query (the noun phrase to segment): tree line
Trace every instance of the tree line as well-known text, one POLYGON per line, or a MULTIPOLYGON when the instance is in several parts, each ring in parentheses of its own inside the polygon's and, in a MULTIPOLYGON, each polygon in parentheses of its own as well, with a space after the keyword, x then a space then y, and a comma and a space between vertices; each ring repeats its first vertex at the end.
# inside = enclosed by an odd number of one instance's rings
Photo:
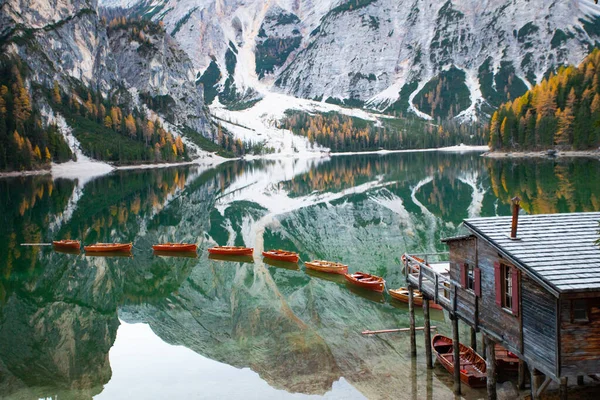
POLYGON ((555 148, 564 150, 573 149, 578 150, 596 148, 600 145, 600 51, 596 49, 588 55, 578 67, 573 66, 563 67, 520 97, 502 104, 492 117, 489 130, 489 146, 494 150, 541 150, 555 148))
POLYGON ((31 90, 24 81, 28 70, 18 61, 4 56, 0 61, 0 170, 25 170, 47 168, 52 161, 61 162, 71 159, 72 154, 55 124, 44 125, 39 108, 33 103, 31 90))

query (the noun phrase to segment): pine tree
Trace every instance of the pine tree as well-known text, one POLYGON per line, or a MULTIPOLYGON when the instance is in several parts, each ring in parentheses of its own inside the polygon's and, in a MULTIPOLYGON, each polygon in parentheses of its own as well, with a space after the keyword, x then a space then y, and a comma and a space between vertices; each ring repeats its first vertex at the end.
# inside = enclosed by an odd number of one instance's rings
POLYGON ((53 100, 56 104, 60 104, 62 103, 62 99, 61 96, 58 82, 55 80, 54 79, 53 90, 53 94, 52 96, 53 100))

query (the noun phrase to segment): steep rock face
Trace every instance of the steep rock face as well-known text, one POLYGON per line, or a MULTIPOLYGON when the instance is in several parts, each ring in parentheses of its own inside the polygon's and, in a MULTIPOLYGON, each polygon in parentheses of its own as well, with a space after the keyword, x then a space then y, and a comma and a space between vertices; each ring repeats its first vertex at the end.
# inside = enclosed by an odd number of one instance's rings
POLYGON ((151 108, 168 121, 180 127, 185 125, 209 137, 210 130, 202 96, 195 84, 195 76, 188 56, 170 36, 162 31, 147 35, 147 47, 141 48, 140 43, 127 38, 127 28, 112 30, 109 38, 107 27, 97 13, 97 0, 41 0, 30 3, 17 0, 9 0, 0 7, 0 20, 2 24, 0 45, 6 54, 19 57, 30 69, 32 82, 51 88, 54 80, 58 81, 62 89, 69 94, 71 89, 82 85, 92 89, 100 89, 106 97, 118 92, 127 94, 119 97, 121 101, 133 106, 137 105, 136 92, 150 99, 168 96, 167 106, 161 108, 150 102, 151 108))
POLYGON ((177 125, 186 125, 200 132, 207 130, 207 122, 204 115, 202 94, 196 86, 193 69, 189 59, 170 35, 160 29, 152 29, 145 32, 134 34, 131 28, 121 28, 109 29, 108 35, 110 52, 115 62, 119 67, 119 77, 126 86, 137 90, 142 97, 147 103, 160 104, 158 111, 171 122, 177 125))
POLYGON ((521 94, 527 86, 540 81, 547 72, 565 63, 577 64, 600 37, 598 22, 600 8, 587 0, 573 2, 536 0, 527 2, 462 0, 440 2, 431 0, 335 0, 318 2, 281 0, 270 2, 227 0, 221 2, 160 0, 129 1, 101 0, 104 5, 132 5, 135 12, 163 21, 191 58, 198 73, 203 72, 214 59, 221 72, 221 88, 225 85, 226 54, 230 41, 240 48, 234 80, 239 92, 247 88, 275 85, 277 89, 299 97, 343 100, 349 104, 405 111, 408 107, 423 117, 471 117, 481 108, 488 112, 487 103, 494 108, 501 101, 521 94), (452 67, 464 72, 460 97, 469 96, 469 103, 451 111, 447 104, 436 113, 432 110, 441 97, 431 90, 421 92, 427 83, 452 67), (284 24, 273 23, 274 15, 298 17, 284 24), (419 94, 432 102, 424 108, 412 100, 419 94), (265 56, 274 61, 264 65, 265 56), (264 46, 271 39, 273 46, 264 46), (271 79, 271 68, 275 79, 271 79))

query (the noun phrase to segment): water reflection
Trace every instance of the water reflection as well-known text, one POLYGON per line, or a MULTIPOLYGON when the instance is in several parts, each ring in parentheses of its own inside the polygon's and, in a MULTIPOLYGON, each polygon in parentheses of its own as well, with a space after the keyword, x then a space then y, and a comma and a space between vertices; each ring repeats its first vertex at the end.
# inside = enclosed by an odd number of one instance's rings
MULTIPOLYGON (((135 341, 118 322, 144 323, 149 335, 222 365, 252 369, 253 376, 240 377, 231 369, 216 367, 235 385, 234 379, 245 379, 249 388, 269 398, 288 393, 378 398, 451 398, 451 377, 444 371, 427 372, 422 357, 410 361, 408 335, 392 334, 380 337, 364 337, 360 331, 408 326, 407 308, 382 295, 347 286, 343 277, 305 270, 304 266, 275 264, 270 260, 207 257, 204 250, 214 245, 243 245, 255 248, 257 256, 264 248, 284 248, 299 252, 301 259, 330 259, 348 264, 351 273, 358 270, 385 277, 389 288, 404 285, 399 258, 404 251, 419 252, 445 250, 439 239, 459 233, 461 220, 467 216, 509 214, 509 199, 518 193, 527 212, 598 211, 600 191, 600 162, 585 160, 512 161, 484 159, 475 154, 409 153, 381 156, 334 157, 330 160, 296 160, 228 163, 207 172, 191 167, 115 173, 81 185, 77 182, 39 177, 0 180, 0 210, 4 222, 0 228, 0 393, 20 397, 25 393, 40 397, 56 395, 89 398, 98 394, 126 393, 134 384, 113 374, 138 367, 118 353, 135 341), (59 238, 77 238, 84 242, 134 242, 133 258, 105 257, 58 253, 47 247, 19 245, 30 242, 47 242, 59 238), (152 253, 151 244, 168 241, 199 243, 199 258, 169 257, 152 253), (116 344, 121 331, 124 343, 116 344)), ((443 313, 432 312, 440 331, 448 333, 443 313)), ((167 346, 160 350, 176 355, 178 347, 167 346)), ((467 397, 477 398, 483 392, 467 390, 467 397)), ((181 382, 180 387, 197 387, 197 383, 181 382)), ((422 312, 417 308, 417 325, 422 323, 422 312)), ((204 362, 187 354, 185 360, 204 362)))

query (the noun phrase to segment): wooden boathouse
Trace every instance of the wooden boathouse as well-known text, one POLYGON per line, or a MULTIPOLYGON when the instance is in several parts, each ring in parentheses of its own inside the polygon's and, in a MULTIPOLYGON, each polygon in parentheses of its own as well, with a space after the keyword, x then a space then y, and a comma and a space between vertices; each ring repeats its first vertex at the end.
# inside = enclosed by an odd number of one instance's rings
MULTIPOLYGON (((585 376, 597 380, 596 374, 600 374, 600 246, 595 243, 599 237, 600 212, 542 215, 518 215, 520 199, 514 198, 512 217, 474 218, 463 221, 469 234, 443 240, 449 248, 449 270, 447 274, 436 272, 428 265, 409 255, 405 257, 406 276, 410 291, 419 289, 424 297, 437 302, 449 312, 452 321, 454 343, 459 343, 458 319, 471 327, 471 347, 476 348, 476 332, 482 333, 487 371, 488 398, 496 399, 496 382, 495 345, 499 344, 519 357, 519 388, 524 389, 525 371, 530 370, 532 399, 538 398, 551 381, 560 384, 560 399, 567 399, 567 383, 575 381, 582 386, 585 376)), ((454 346, 455 392, 460 393, 458 346, 454 346)), ((425 334, 428 367, 431 363, 431 347, 428 329, 425 334)), ((423 301, 425 323, 428 327, 428 301, 423 301)), ((414 308, 410 303, 411 326, 414 326, 414 308)), ((411 330, 411 345, 415 333, 411 330)))

